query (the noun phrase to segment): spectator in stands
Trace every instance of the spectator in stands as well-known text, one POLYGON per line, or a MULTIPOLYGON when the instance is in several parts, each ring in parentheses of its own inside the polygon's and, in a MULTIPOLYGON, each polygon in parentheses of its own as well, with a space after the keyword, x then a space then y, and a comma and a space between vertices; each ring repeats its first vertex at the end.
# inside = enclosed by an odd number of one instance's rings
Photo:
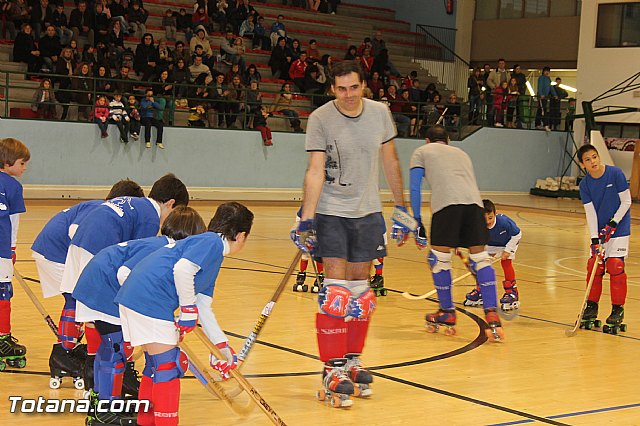
POLYGON ((192 25, 196 28, 200 27, 204 28, 208 31, 211 31, 212 29, 210 22, 209 17, 206 12, 205 7, 201 5, 199 5, 196 10, 192 17, 192 25))
POLYGON ((95 74, 95 89, 96 93, 101 94, 105 94, 113 91, 112 88, 112 82, 109 67, 102 64, 97 67, 95 74))
POLYGON ((459 119, 461 114, 461 106, 459 102, 456 94, 452 93, 449 97, 446 106, 446 112, 444 112, 445 121, 445 125, 450 132, 454 132, 458 130, 458 127, 460 123, 459 119))
POLYGON ((273 146, 271 130, 267 123, 267 118, 271 115, 266 106, 260 106, 254 113, 253 124, 253 128, 259 130, 261 134, 262 139, 265 146, 273 146))
POLYGON ((145 33, 140 44, 137 47, 135 52, 134 69, 137 74, 142 76, 142 81, 150 81, 157 73, 157 65, 159 58, 158 50, 154 43, 153 35, 150 33, 145 33))
POLYGON ((52 83, 50 79, 44 79, 34 93, 32 107, 32 111, 37 113, 37 117, 43 119, 53 119, 57 118, 56 103, 57 103, 52 83))
POLYGON ((91 107, 93 104, 94 80, 88 64, 84 63, 79 63, 73 77, 71 87, 73 91, 72 98, 75 102, 79 104, 78 111, 78 120, 86 120, 89 118, 91 107))
POLYGON ((372 49, 371 38, 367 37, 365 37, 363 41, 357 50, 358 54, 363 55, 364 51, 365 48, 369 48, 370 50, 372 49))
POLYGON ((382 49, 374 59, 371 70, 371 72, 376 71, 382 76, 387 70, 387 74, 391 74, 391 70, 388 53, 387 49, 382 49))
POLYGON ((372 56, 376 57, 382 50, 387 49, 386 46, 386 42, 383 40, 381 31, 376 31, 373 38, 372 40, 371 38, 372 56))
POLYGON ((64 7, 63 3, 57 3, 55 9, 51 15, 51 24, 56 28, 56 32, 60 40, 61 45, 65 46, 69 43, 73 36, 73 33, 69 27, 68 29, 68 22, 67 17, 64 11, 64 7))
POLYGON ((242 82, 245 86, 249 86, 251 82, 255 81, 259 83, 261 80, 261 75, 257 68, 254 64, 250 64, 248 68, 245 71, 242 77, 242 82))
POLYGON ((176 18, 173 11, 171 9, 167 9, 163 17, 162 21, 162 25, 165 30, 165 36, 167 40, 172 41, 176 41, 177 31, 177 27, 176 18))
POLYGON ((13 62, 22 62, 27 63, 27 73, 33 73, 38 72, 42 66, 42 62, 40 50, 37 47, 32 32, 32 26, 28 23, 24 23, 21 28, 21 32, 16 37, 13 48, 13 62))
MULTIPOLYGON (((96 56, 96 49, 88 44, 85 44, 81 56, 81 62, 88 63, 91 69, 97 69, 98 58, 96 56)), ((105 63, 102 60, 101 63, 105 63)))
POLYGON ((291 42, 290 51, 292 58, 292 60, 295 60, 299 58, 302 51, 301 45, 298 39, 293 39, 291 42))
POLYGON ((122 95, 118 92, 113 93, 113 100, 109 104, 109 116, 110 122, 116 125, 120 134, 120 141, 125 144, 129 142, 128 138, 130 123, 130 119, 122 99, 122 95))
POLYGON ((147 32, 146 26, 146 22, 148 18, 148 12, 142 8, 138 0, 133 0, 131 8, 128 15, 128 20, 129 26, 131 30, 129 32, 133 34, 136 38, 140 37, 147 32))
POLYGON ((52 7, 50 7, 48 0, 34 0, 29 4, 30 14, 30 22, 32 26, 34 34, 35 39, 38 40, 40 39, 43 31, 46 27, 46 24, 50 23, 51 17, 52 7))
POLYGON ((286 44, 286 40, 284 37, 280 37, 272 50, 268 63, 271 69, 272 78, 286 78, 290 65, 292 57, 289 54, 286 44))
POLYGON ((68 91, 71 89, 71 76, 72 76, 76 66, 75 62, 72 56, 72 51, 68 48, 64 48, 61 53, 55 69, 56 78, 59 85, 56 96, 58 101, 62 104, 63 111, 62 109, 61 121, 66 119, 69 107, 68 103, 71 101, 71 92, 68 91))
POLYGON ((367 86, 371 89, 373 93, 375 98, 379 97, 380 89, 385 89, 385 87, 383 83, 380 79, 380 75, 377 71, 373 71, 370 77, 368 81, 367 79, 367 86))
POLYGON ((576 99, 572 98, 568 98, 568 107, 567 112, 565 116, 565 132, 569 131, 573 131, 573 126, 575 118, 576 106, 576 99))
POLYGON ((278 44, 281 37, 285 39, 285 45, 287 41, 287 35, 285 26, 284 21, 284 16, 280 14, 277 16, 277 20, 272 24, 271 29, 270 37, 272 46, 276 46, 278 44))
POLYGON ((408 89, 401 90, 402 106, 402 114, 410 119, 410 128, 408 136, 415 136, 417 129, 416 125, 417 119, 417 106, 413 104, 410 98, 410 94, 408 89))
POLYGON ((387 97, 386 91, 384 87, 380 88, 379 88, 377 93, 374 93, 374 100, 378 101, 388 106, 390 106, 390 104, 387 97))
POLYGON ((289 72, 289 77, 295 84, 301 92, 305 93, 305 71, 308 65, 307 60, 307 55, 306 51, 302 51, 299 58, 293 61, 290 67, 289 72))
POLYGON ((110 14, 112 20, 119 20, 121 24, 123 31, 127 32, 131 35, 134 31, 129 27, 125 18, 127 12, 125 7, 121 2, 121 0, 111 0, 108 7, 110 14))
POLYGON ((258 45, 257 40, 255 36, 255 15, 248 15, 246 20, 242 22, 240 27, 239 32, 240 37, 246 37, 252 40, 252 48, 254 48, 258 45))
POLYGON ((108 53, 108 57, 107 59, 110 66, 115 68, 119 64, 121 63, 122 55, 125 51, 124 38, 124 33, 121 26, 121 22, 118 20, 111 21, 111 22, 106 39, 106 48, 108 53))
POLYGON ((11 39, 16 39, 17 35, 17 28, 22 28, 23 24, 28 23, 30 20, 29 7, 26 2, 26 0, 16 0, 11 3, 11 6, 9 14, 11 18, 10 24, 13 24, 7 26, 11 39))
POLYGON ((493 106, 495 121, 494 123, 495 127, 504 127, 504 113, 505 115, 508 99, 508 81, 503 81, 500 85, 493 90, 493 94, 494 108, 493 106))
POLYGON ((300 125, 301 124, 298 112, 292 108, 293 94, 291 91, 291 85, 288 83, 284 83, 281 88, 281 92, 276 96, 275 101, 271 109, 271 112, 280 112, 289 118, 289 122, 294 131, 298 133, 303 131, 300 125))
POLYGON ((218 31, 224 33, 227 29, 227 25, 228 21, 227 16, 227 11, 229 6, 226 0, 219 0, 215 2, 215 8, 209 7, 209 11, 211 19, 217 23, 219 27, 218 31))
POLYGON ((561 100, 568 97, 568 92, 560 86, 562 84, 562 80, 559 76, 555 80, 555 85, 553 87, 557 95, 550 98, 549 110, 550 118, 550 126, 552 130, 558 130, 561 120, 561 100))
POLYGON ((246 114, 245 119, 245 128, 249 128, 253 127, 254 114, 261 108, 262 104, 262 95, 260 91, 258 81, 252 80, 248 86, 245 97, 245 110, 246 114))
MULTIPOLYGON (((305 75, 304 82, 305 92, 310 94, 317 95, 322 95, 325 93, 327 86, 327 78, 324 72, 324 68, 318 65, 317 61, 307 67, 305 71, 305 75)), ((314 105, 318 105, 315 101, 315 97, 314 95, 313 100, 314 105)))
POLYGON ((100 42, 103 42, 104 44, 108 44, 108 35, 110 28, 110 19, 108 15, 104 11, 104 7, 102 3, 97 3, 95 6, 95 13, 93 18, 94 38, 96 45, 100 42))
POLYGON ((541 75, 538 79, 537 87, 538 105, 535 118, 536 129, 550 131, 549 97, 557 96, 555 89, 551 84, 550 73, 550 67, 544 67, 541 75))
POLYGON ((171 96, 173 92, 173 84, 174 82, 168 70, 164 68, 154 80, 153 88, 154 86, 154 93, 159 97, 165 96, 163 97, 171 96))
POLYGON ((195 50, 197 45, 201 45, 206 55, 207 59, 211 57, 213 54, 209 40, 208 35, 204 27, 200 26, 196 30, 195 36, 190 40, 190 49, 192 53, 196 51, 195 50))
POLYGON ((314 11, 318 11, 318 9, 320 5, 320 0, 307 0, 307 4, 308 8, 314 11))
POLYGON ((200 56, 196 56, 193 61, 193 65, 189 66, 190 78, 191 82, 195 82, 198 77, 203 74, 205 75, 204 79, 205 85, 212 81, 212 76, 211 71, 209 67, 203 64, 203 58, 200 56))
POLYGON ((243 0, 238 3, 236 7, 232 13, 230 13, 229 19, 234 29, 234 33, 239 33, 240 25, 246 20, 249 15, 258 15, 258 14, 254 7, 250 4, 249 0, 243 0))
POLYGON ((228 94, 227 98, 228 102, 227 107, 227 128, 236 128, 236 122, 242 110, 244 110, 245 102, 245 93, 243 85, 242 87, 240 76, 236 74, 228 87, 228 94))
POLYGON ((157 102, 155 102, 153 89, 147 89, 145 93, 145 98, 140 101, 139 111, 141 120, 141 124, 145 129, 145 148, 151 148, 151 127, 155 127, 157 132, 156 137, 156 146, 160 149, 164 149, 163 140, 163 130, 164 126, 162 121, 156 118, 156 112, 161 110, 162 106, 157 102))
POLYGON ((135 81, 129 77, 130 69, 127 65, 122 65, 120 68, 119 74, 113 81, 112 87, 116 91, 123 93, 129 94, 133 93, 133 89, 135 81))
POLYGON ((71 40, 68 46, 72 51, 72 54, 76 62, 80 62, 82 56, 78 49, 77 41, 75 40, 71 40))
POLYGON ((138 140, 140 132, 141 126, 139 109, 139 105, 135 96, 131 94, 128 96, 127 101, 126 110, 130 119, 130 124, 129 131, 134 140, 138 140))
POLYGON ((53 25, 46 26, 46 31, 40 40, 38 45, 40 51, 40 55, 47 69, 52 73, 55 68, 55 64, 62 49, 60 42, 53 25))
POLYGON ((195 106, 190 108, 190 114, 188 120, 188 126, 193 127, 205 127, 205 123, 204 119, 205 119, 207 112, 204 103, 199 103, 195 106))
POLYGON ((516 128, 517 126, 515 122, 515 111, 517 110, 518 100, 521 93, 516 76, 512 76, 509 83, 508 88, 507 108, 506 115, 506 126, 510 128, 516 128))
POLYGON ((174 61, 177 63, 178 60, 181 59, 185 62, 185 66, 187 67, 191 64, 191 60, 190 56, 186 50, 185 51, 185 47, 184 42, 178 40, 175 44, 175 48, 173 52, 174 57, 174 61))
POLYGON ((231 59, 232 64, 237 63, 241 72, 242 72, 246 69, 245 60, 244 56, 246 52, 243 40, 241 37, 236 37, 233 43, 233 47, 235 52, 231 59))
POLYGON ((355 60, 357 53, 357 47, 354 45, 350 45, 347 50, 344 57, 344 60, 355 60))
POLYGON ((411 121, 408 116, 404 115, 404 108, 405 100, 402 99, 402 96, 398 96, 396 86, 392 85, 387 88, 387 98, 390 104, 390 108, 393 118, 397 125, 398 133, 399 137, 407 137, 409 134, 409 128, 411 121))
POLYGON ((93 109, 92 116, 93 120, 98 126, 101 133, 101 138, 105 138, 108 137, 108 132, 109 108, 107 98, 104 96, 99 96, 93 109))
POLYGON ((177 99, 181 99, 186 98, 187 94, 187 86, 190 82, 190 72, 183 58, 179 58, 176 63, 173 70, 173 76, 176 89, 175 95, 177 99))
POLYGON ((172 50, 168 47, 166 39, 160 39, 158 46, 158 52, 159 58, 158 65, 160 69, 167 69, 172 70, 173 68, 175 58, 172 50))
MULTIPOLYGON (((86 35, 89 41, 89 44, 94 45, 94 31, 92 27, 93 18, 91 13, 87 10, 87 4, 84 0, 80 0, 76 9, 72 10, 69 20, 69 26, 73 32, 73 36, 72 40, 76 41, 80 35, 86 35)), ((120 0, 113 0, 116 1, 120 0)))
POLYGON ((317 42, 314 38, 309 41, 309 45, 307 49, 307 54, 309 59, 314 59, 318 60, 322 57, 317 47, 317 42))
POLYGON ((527 93, 526 88, 526 82, 527 80, 525 74, 523 73, 520 64, 514 65, 512 75, 511 73, 512 78, 516 78, 518 89, 519 94, 517 103, 515 111, 515 126, 518 128, 522 128, 522 118, 521 116, 523 112, 524 104, 527 100, 522 97, 527 93))
MULTIPOLYGON (((487 122, 491 125, 496 121, 495 119, 494 108, 496 104, 495 100, 493 98, 493 93, 501 84, 504 80, 508 83, 510 79, 510 74, 507 70, 505 60, 501 57, 498 61, 498 65, 496 69, 489 72, 486 80, 487 90, 486 98, 487 108, 487 122)), ((489 66, 485 64, 485 74, 489 66)))
POLYGON ((482 70, 478 67, 476 67, 472 75, 468 79, 467 84, 468 90, 468 98, 469 108, 468 119, 470 124, 478 125, 478 119, 481 115, 482 107, 481 96, 484 83, 482 76, 482 70))
POLYGON ((214 115, 217 113, 217 128, 223 128, 225 121, 225 116, 227 112, 227 97, 229 94, 225 82, 225 78, 224 74, 218 74, 213 82, 210 86, 209 93, 209 97, 211 100, 211 107, 208 112, 209 112, 208 117, 209 127, 215 127, 215 119, 214 115))
POLYGON ((192 16, 185 11, 187 9, 181 8, 176 18, 176 27, 178 31, 184 31, 187 42, 189 43, 193 35, 193 31, 192 16))
MULTIPOLYGON (((338 5, 341 3, 341 0, 327 0, 326 1, 328 5, 327 12, 324 12, 324 10, 321 5, 321 7, 319 10, 324 13, 329 13, 335 15, 337 12, 338 5)), ((323 2, 326 0, 321 0, 323 2)))
POLYGON ((371 49, 369 48, 365 48, 361 57, 360 58, 360 63, 364 72, 368 78, 372 73, 373 63, 374 59, 371 55, 371 49))
POLYGON ((231 82, 235 76, 240 76, 240 77, 242 81, 242 74, 239 69, 239 65, 237 64, 233 64, 230 69, 225 75, 225 80, 229 82, 231 82))
POLYGON ((270 38, 267 34, 267 31, 264 25, 264 21, 265 21, 263 16, 258 16, 254 31, 254 44, 255 44, 254 48, 259 46, 259 50, 271 50, 271 43, 270 38))

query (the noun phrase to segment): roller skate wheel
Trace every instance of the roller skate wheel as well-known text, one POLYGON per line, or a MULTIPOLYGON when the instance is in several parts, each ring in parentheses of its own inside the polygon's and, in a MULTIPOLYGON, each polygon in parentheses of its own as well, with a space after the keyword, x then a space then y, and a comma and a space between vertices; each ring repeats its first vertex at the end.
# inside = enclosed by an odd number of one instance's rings
POLYGON ((610 332, 610 328, 608 324, 607 326, 606 323, 603 328, 603 332, 605 333, 609 333, 610 332))
POLYGON ((4 361, 0 360, 0 372, 4 371, 6 368, 6 363, 4 361))
POLYGON ((487 336, 490 341, 498 343, 504 341, 505 336, 503 331, 501 327, 497 327, 495 328, 490 328, 486 330, 485 331, 487 336))
POLYGON ((52 389, 59 389, 61 385, 61 380, 58 378, 50 378, 49 387, 52 389))
POLYGON ((309 288, 307 284, 305 284, 301 286, 302 290, 300 291, 307 292, 309 288))
POLYGON ((82 378, 77 378, 79 379, 74 379, 73 382, 75 389, 79 390, 83 390, 85 386, 84 381, 82 378))
POLYGON ((357 393, 354 393, 354 396, 363 397, 368 397, 372 395, 373 391, 369 386, 365 384, 366 385, 356 385, 357 393))
POLYGON ((84 390, 82 396, 83 399, 90 399, 90 391, 88 390, 84 390))
POLYGON ((626 332, 627 330, 627 324, 621 324, 620 327, 620 331, 622 332, 626 332))
POLYGON ((356 384, 354 387, 354 391, 353 395, 354 397, 358 397, 362 396, 362 389, 356 384))
POLYGON ((456 333, 456 329, 453 327, 449 327, 445 328, 444 334, 448 336, 454 336, 456 333))
MULTIPOLYGON (((585 329, 587 330, 591 330, 592 328, 592 323, 586 323, 584 326, 585 329)), ((605 330, 605 332, 607 332, 606 329, 605 330)), ((604 327, 606 328, 607 326, 604 327)))
POLYGON ((438 326, 430 323, 428 323, 425 325, 427 332, 432 333, 437 333, 438 331, 438 326))
POLYGON ((388 290, 386 289, 381 289, 379 292, 381 296, 386 296, 388 292, 388 290))
POLYGON ((596 320, 594 321, 594 325, 596 328, 600 328, 602 325, 602 324, 601 320, 596 320))
POLYGON ((319 292, 319 288, 318 286, 314 286, 311 288, 311 292, 313 293, 317 293, 319 292))
POLYGON ((26 366, 26 358, 22 358, 18 359, 15 359, 12 364, 13 367, 16 368, 25 368, 26 366))
POLYGON ((319 390, 316 395, 318 400, 320 401, 324 401, 326 398, 326 392, 323 390, 319 390))

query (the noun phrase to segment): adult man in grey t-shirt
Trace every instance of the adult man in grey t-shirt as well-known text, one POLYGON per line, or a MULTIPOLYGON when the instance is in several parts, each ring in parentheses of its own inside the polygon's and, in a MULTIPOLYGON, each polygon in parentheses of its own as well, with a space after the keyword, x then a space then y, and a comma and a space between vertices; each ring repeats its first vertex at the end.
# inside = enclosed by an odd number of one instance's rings
MULTIPOLYGON (((356 61, 344 61, 334 65, 332 87, 337 99, 315 110, 309 118, 306 136, 306 148, 309 153, 309 165, 305 176, 302 215, 297 229, 292 234, 295 244, 302 248, 314 248, 314 255, 323 259, 326 277, 319 295, 320 312, 316 315, 316 330, 321 361, 325 363, 322 398, 336 396, 344 407, 352 404, 347 395, 371 395, 372 375, 360 365, 359 356, 363 349, 371 315, 376 303, 375 297, 367 282, 372 260, 386 255, 384 235, 385 228, 378 191, 379 159, 381 155, 383 168, 397 208, 404 209, 402 178, 393 140, 397 133, 388 106, 363 98, 365 76, 356 61)), ((403 227, 398 238, 401 243, 405 241, 409 230, 403 227)), ((399 224, 394 223, 394 230, 399 230, 399 224)))
POLYGON ((411 157, 410 172, 411 204, 415 218, 419 225, 419 230, 416 234, 416 242, 420 248, 426 248, 427 240, 421 220, 421 184, 425 175, 432 191, 431 200, 432 219, 430 232, 431 248, 428 259, 439 300, 440 308, 438 312, 426 315, 427 331, 436 332, 440 326, 445 326, 445 334, 455 334, 456 316, 452 298, 451 258, 453 249, 460 247, 469 248, 469 265, 476 278, 482 294, 486 319, 490 327, 487 331, 488 337, 495 342, 503 339, 504 335, 497 311, 496 275, 485 247, 488 241, 488 233, 485 222, 483 205, 476 181, 472 163, 468 155, 460 149, 448 145, 449 139, 446 129, 440 125, 429 128, 426 135, 426 144, 416 149, 411 157))

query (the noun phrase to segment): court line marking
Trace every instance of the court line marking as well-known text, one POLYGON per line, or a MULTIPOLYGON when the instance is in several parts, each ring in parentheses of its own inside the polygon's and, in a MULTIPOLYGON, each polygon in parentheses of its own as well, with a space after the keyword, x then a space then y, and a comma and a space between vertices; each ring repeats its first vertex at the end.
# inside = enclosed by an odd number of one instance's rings
MULTIPOLYGON (((602 408, 561 414, 549 416, 546 418, 551 419, 556 419, 570 417, 574 417, 584 415, 595 414, 604 412, 615 411, 624 409, 635 408, 640 407, 640 403, 636 403, 630 404, 602 408)), ((521 420, 509 422, 492 424, 487 426, 507 426, 523 424, 531 423, 535 420, 527 419, 525 420, 521 420)))

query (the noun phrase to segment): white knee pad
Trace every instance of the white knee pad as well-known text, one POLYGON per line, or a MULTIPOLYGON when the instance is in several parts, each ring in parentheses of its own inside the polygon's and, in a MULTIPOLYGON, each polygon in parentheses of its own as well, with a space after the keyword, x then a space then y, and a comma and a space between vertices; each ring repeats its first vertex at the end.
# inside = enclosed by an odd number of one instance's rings
POLYGON ((433 250, 431 250, 427 259, 433 274, 436 274, 440 272, 445 271, 451 270, 451 262, 452 256, 451 252, 446 253, 433 250))
POLYGON ((469 255, 469 262, 470 266, 475 273, 484 268, 491 265, 491 258, 486 250, 479 253, 469 255))

